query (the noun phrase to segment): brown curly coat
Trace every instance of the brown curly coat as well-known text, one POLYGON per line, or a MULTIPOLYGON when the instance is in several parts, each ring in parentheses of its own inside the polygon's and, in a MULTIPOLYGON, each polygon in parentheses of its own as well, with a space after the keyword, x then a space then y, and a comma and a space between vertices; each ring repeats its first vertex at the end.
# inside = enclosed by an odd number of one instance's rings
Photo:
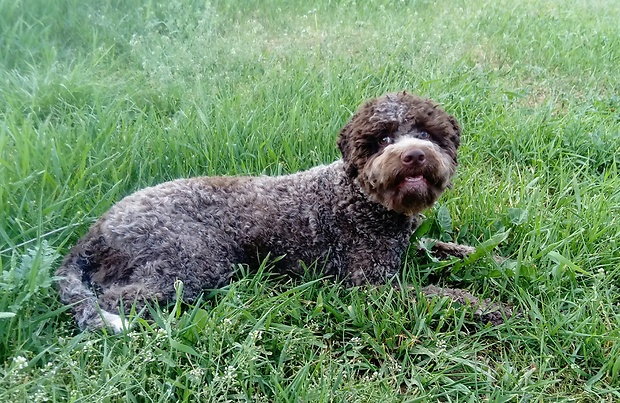
POLYGON ((304 264, 315 264, 321 274, 345 278, 349 285, 384 283, 399 272, 402 254, 408 249, 410 236, 418 224, 418 214, 432 205, 448 186, 456 168, 461 129, 455 118, 447 114, 432 101, 401 92, 385 95, 364 103, 340 132, 337 143, 343 158, 333 163, 290 175, 273 177, 201 177, 177 180, 141 190, 121 200, 97 221, 70 252, 57 272, 59 294, 63 303, 70 304, 80 328, 97 328, 107 325, 119 332, 123 326, 117 313, 121 302, 126 309, 135 303, 142 304, 145 300, 168 301, 175 298, 175 282, 180 279, 184 284, 184 299, 192 301, 205 289, 221 287, 228 283, 237 264, 257 265, 264 256, 281 257, 275 267, 283 272, 301 272, 304 264))

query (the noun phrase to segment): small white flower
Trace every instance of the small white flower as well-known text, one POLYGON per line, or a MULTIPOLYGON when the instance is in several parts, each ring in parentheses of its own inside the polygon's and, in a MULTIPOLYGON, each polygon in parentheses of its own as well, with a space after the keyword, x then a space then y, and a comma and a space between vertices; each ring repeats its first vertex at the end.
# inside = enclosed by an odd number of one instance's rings
POLYGON ((188 374, 189 381, 195 384, 199 383, 201 380, 204 373, 204 370, 200 367, 192 369, 188 374))
POLYGON ((27 359, 25 357, 21 356, 16 356, 18 357, 13 357, 13 363, 15 366, 15 370, 19 371, 27 367, 28 363, 27 359))

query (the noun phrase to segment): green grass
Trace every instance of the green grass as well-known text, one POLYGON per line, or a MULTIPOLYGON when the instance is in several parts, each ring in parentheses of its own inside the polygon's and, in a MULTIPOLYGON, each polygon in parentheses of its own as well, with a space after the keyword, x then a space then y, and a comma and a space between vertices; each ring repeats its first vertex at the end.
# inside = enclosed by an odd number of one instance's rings
POLYGON ((294 1, 286 0, 157 2, 148 0, 0 0, 0 401, 166 401, 173 400, 234 401, 616 401, 620 399, 620 175, 620 6, 615 0, 490 1, 294 1), (418 287, 434 282, 467 288, 479 295, 515 305, 523 314, 496 328, 476 325, 471 309, 440 300, 417 300, 388 288, 351 290, 324 280, 274 278, 265 273, 238 276, 232 286, 208 295, 196 306, 154 310, 155 322, 141 322, 126 336, 78 332, 67 310, 58 302, 52 275, 65 252, 112 203, 141 187, 180 177, 220 174, 278 174, 298 171, 339 158, 334 137, 362 99, 405 88, 438 101, 464 124, 459 172, 453 187, 428 214, 430 235, 476 245, 510 230, 497 252, 512 261, 499 267, 490 258, 448 268, 407 258, 401 281, 418 287))

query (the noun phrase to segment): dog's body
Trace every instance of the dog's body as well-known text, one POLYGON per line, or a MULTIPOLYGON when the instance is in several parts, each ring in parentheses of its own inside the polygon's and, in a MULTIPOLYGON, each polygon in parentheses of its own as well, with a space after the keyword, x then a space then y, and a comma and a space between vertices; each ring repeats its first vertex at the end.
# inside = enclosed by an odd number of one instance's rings
POLYGON ((329 165, 316 167, 307 171, 280 177, 202 177, 178 180, 144 189, 123 199, 98 220, 70 252, 57 272, 60 297, 64 303, 71 304, 80 328, 96 328, 107 325, 120 332, 122 324, 117 314, 121 302, 126 309, 136 303, 152 300, 164 302, 174 300, 176 280, 184 281, 184 299, 192 301, 205 289, 220 287, 228 283, 237 264, 257 265, 265 256, 282 257, 276 264, 277 270, 303 272, 303 264, 312 265, 322 274, 344 278, 349 285, 383 284, 399 272, 402 256, 408 247, 410 236, 418 224, 418 213, 431 206, 449 185, 457 164, 456 153, 460 140, 460 125, 431 101, 403 93, 385 95, 364 104, 341 131, 337 142, 344 158, 329 165))

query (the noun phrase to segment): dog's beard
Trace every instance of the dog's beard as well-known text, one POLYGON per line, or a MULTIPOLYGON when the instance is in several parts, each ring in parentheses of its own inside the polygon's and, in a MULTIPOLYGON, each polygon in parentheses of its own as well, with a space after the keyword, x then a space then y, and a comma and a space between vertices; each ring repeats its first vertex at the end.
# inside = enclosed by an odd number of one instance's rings
POLYGON ((405 214, 411 215, 416 214, 432 206, 445 189, 439 187, 420 175, 412 177, 408 176, 401 181, 394 181, 390 183, 380 183, 374 182, 374 185, 370 185, 371 182, 365 182, 364 189, 371 199, 383 205, 390 210, 405 214))
POLYGON ((440 152, 432 151, 427 151, 427 162, 421 166, 411 167, 403 166, 398 155, 381 154, 374 158, 369 160, 359 175, 359 183, 371 199, 383 205, 390 210, 409 215, 414 215, 432 206, 448 186, 454 171, 454 166, 450 157, 440 152))

